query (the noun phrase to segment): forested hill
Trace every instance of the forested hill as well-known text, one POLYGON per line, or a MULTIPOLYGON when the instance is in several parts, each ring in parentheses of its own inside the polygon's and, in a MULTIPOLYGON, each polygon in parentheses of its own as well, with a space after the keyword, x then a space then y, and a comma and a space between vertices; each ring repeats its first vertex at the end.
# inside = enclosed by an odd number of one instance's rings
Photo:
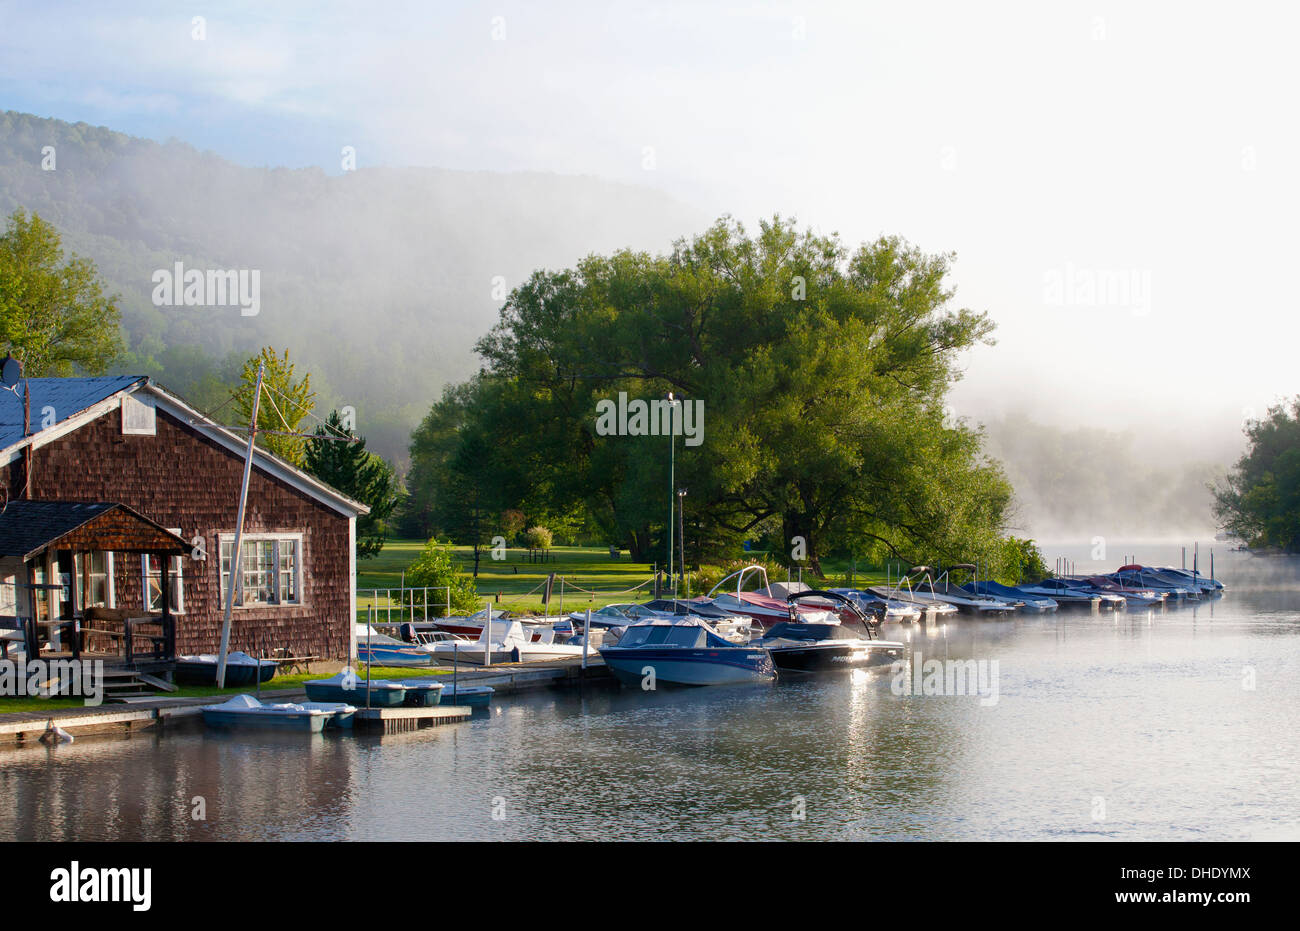
POLYGON ((251 168, 174 141, 161 144, 96 127, 4 111, 0 115, 0 211, 6 217, 19 205, 37 213, 62 231, 65 247, 95 261, 111 292, 119 293, 130 356, 117 369, 145 372, 201 403, 233 363, 267 344, 289 349, 300 370, 311 371, 321 417, 334 405, 353 405, 370 447, 392 458, 404 459, 409 433, 447 382, 463 380, 478 367, 471 346, 496 320, 500 302, 492 291, 498 276, 511 289, 536 268, 568 267, 584 255, 627 247, 665 251, 675 239, 701 231, 712 219, 648 187, 615 184, 589 177, 364 167, 332 177, 317 169, 251 168), (244 317, 238 307, 154 307, 152 274, 180 262, 187 268, 261 270, 261 311, 244 317), (42 169, 46 146, 53 146, 54 170, 42 169))

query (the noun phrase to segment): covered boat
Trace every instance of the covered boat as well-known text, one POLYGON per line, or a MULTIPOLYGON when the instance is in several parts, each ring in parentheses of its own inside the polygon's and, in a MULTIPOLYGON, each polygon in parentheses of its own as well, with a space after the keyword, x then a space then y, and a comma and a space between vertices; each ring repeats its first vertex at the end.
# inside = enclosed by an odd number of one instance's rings
POLYGON ((329 679, 306 681, 304 685, 307 696, 311 701, 352 703, 361 706, 381 708, 404 705, 408 689, 403 683, 379 679, 369 680, 346 668, 329 679))
POLYGON ((320 732, 327 726, 351 728, 356 707, 345 703, 331 703, 309 702, 274 704, 264 704, 249 694, 239 694, 220 704, 202 707, 201 711, 205 724, 215 727, 274 729, 308 732, 320 732))
POLYGON ((772 681, 777 673, 771 657, 766 649, 730 642, 712 629, 704 619, 689 615, 648 618, 626 628, 616 646, 600 648, 601 659, 622 684, 639 686, 651 680, 656 684, 694 686, 772 681))
POLYGON ((1047 596, 1031 594, 1018 587, 1004 585, 993 580, 977 580, 969 582, 962 587, 967 591, 997 600, 1004 600, 1019 607, 1020 610, 1027 612, 1045 612, 1054 611, 1059 608, 1058 602, 1047 596))
MULTIPOLYGON (((234 651, 227 654, 225 677, 225 687, 251 686, 259 682, 266 682, 273 678, 278 668, 278 662, 270 659, 259 660, 241 651, 234 651)), ((192 685, 216 685, 219 656, 215 654, 178 655, 174 670, 174 680, 177 684, 192 685)))

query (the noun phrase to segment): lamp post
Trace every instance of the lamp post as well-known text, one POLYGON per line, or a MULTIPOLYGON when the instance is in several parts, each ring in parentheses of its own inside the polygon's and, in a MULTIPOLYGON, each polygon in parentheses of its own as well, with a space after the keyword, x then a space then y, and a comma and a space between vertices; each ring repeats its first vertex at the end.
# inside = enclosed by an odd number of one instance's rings
POLYGON ((670 437, 670 507, 669 520, 667 524, 668 550, 667 570, 669 583, 672 587, 674 598, 676 594, 676 586, 673 582, 673 550, 674 534, 673 530, 675 501, 673 496, 675 491, 675 414, 677 405, 681 403, 680 399, 676 399, 671 391, 665 396, 669 403, 670 437))
POLYGON ((687 494, 687 489, 683 487, 677 490, 680 552, 680 578, 684 588, 683 597, 689 597, 689 592, 686 573, 685 558, 684 517, 684 500, 687 494))

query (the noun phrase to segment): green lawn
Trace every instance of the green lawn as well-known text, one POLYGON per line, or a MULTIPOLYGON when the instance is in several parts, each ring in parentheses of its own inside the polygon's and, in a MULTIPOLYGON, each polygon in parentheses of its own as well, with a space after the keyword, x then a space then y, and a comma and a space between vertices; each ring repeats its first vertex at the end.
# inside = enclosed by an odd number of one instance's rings
MULTIPOLYGON (((653 596, 651 585, 629 594, 626 590, 651 579, 652 567, 646 563, 633 563, 625 552, 615 560, 605 547, 559 546, 549 551, 554 560, 535 564, 527 560, 527 550, 509 548, 503 561, 493 561, 487 548, 483 550, 477 580, 480 597, 506 609, 534 613, 544 610, 540 592, 531 593, 553 572, 557 575, 550 612, 555 613, 601 607, 612 602, 646 601, 653 596), (592 595, 578 589, 601 593, 592 595)), ((358 561, 358 620, 364 622, 369 604, 375 603, 381 620, 398 620, 398 609, 387 610, 391 603, 382 592, 373 600, 368 590, 401 587, 403 570, 415 560, 424 543, 418 540, 389 540, 376 558, 358 561)), ((473 555, 470 546, 454 546, 451 550, 465 572, 473 572, 473 555)), ((823 565, 837 585, 849 566, 849 562, 826 561, 823 565)), ((883 584, 884 573, 857 572, 854 584, 864 585, 883 584)), ((437 614, 438 593, 430 592, 430 616, 437 614)), ((414 618, 421 619, 424 613, 417 607, 414 618)), ((814 584, 816 580, 805 574, 805 581, 814 584)))

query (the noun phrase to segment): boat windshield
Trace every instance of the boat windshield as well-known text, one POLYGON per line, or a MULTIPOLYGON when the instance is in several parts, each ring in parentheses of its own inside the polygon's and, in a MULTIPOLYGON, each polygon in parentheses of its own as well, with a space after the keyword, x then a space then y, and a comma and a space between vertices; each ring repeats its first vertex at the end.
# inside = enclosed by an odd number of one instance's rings
POLYGON ((619 647, 663 645, 675 647, 694 648, 704 646, 706 633, 704 629, 697 626, 671 625, 640 625, 628 627, 618 642, 619 647))

